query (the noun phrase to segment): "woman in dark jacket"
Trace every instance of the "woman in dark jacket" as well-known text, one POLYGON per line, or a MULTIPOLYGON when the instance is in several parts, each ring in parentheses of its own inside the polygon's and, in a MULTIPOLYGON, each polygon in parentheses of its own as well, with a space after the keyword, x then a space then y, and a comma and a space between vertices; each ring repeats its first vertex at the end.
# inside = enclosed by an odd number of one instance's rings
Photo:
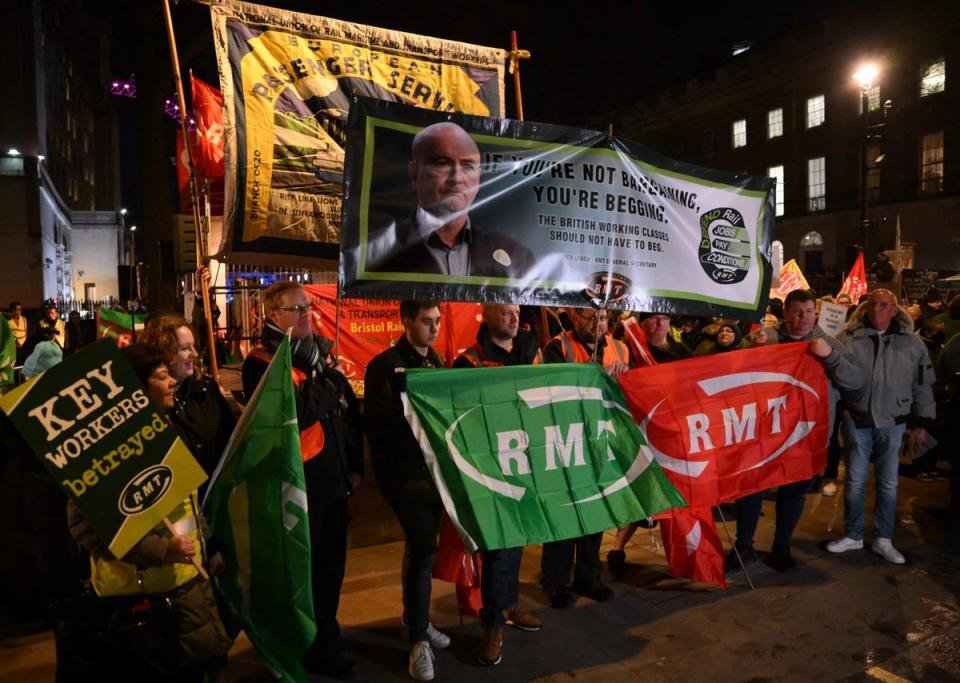
POLYGON ((142 337, 142 342, 163 350, 166 355, 170 373, 176 383, 174 390, 174 407, 170 414, 171 419, 206 473, 210 476, 217 466, 236 423, 236 419, 218 385, 209 377, 202 374, 198 354, 195 348, 195 335, 189 322, 181 316, 173 314, 165 314, 148 321, 142 337))

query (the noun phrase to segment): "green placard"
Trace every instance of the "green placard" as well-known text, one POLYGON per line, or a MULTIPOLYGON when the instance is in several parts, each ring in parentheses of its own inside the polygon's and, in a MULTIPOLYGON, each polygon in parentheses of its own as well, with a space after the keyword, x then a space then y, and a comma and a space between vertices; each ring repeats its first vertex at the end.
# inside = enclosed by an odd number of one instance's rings
POLYGON ((102 339, 0 398, 0 406, 54 477, 76 503, 96 531, 107 541, 114 556, 121 557, 206 479, 205 473, 154 404, 150 401, 142 384, 112 341, 102 339))

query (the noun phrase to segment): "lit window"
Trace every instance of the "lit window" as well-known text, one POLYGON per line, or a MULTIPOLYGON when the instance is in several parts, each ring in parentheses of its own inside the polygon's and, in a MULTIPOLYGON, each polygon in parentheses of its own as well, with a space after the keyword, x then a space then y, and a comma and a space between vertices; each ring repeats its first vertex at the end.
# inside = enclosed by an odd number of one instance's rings
POLYGON ((942 58, 925 66, 922 73, 920 88, 920 97, 944 91, 945 87, 945 62, 942 58))
POLYGON ((943 130, 922 136, 921 185, 921 191, 925 193, 943 192, 944 158, 944 143, 943 130))
POLYGON ((818 95, 813 97, 808 98, 806 102, 806 128, 812 128, 823 124, 825 120, 825 99, 824 95, 818 95))
POLYGON ((821 234, 816 231, 809 231, 801 238, 800 245, 801 248, 818 247, 823 247, 823 239, 821 234))
POLYGON ((747 124, 745 119, 732 122, 732 132, 733 148, 739 148, 747 145, 747 124))
MULTIPOLYGON (((880 90, 879 86, 874 86, 866 91, 867 95, 867 108, 868 112, 877 111, 880 107, 880 90)), ((861 97, 859 101, 858 108, 860 114, 863 114, 863 98, 861 97)))
POLYGON ((809 159, 807 163, 808 173, 808 211, 820 211, 826 209, 825 196, 825 157, 820 157, 809 159))
POLYGON ((775 216, 784 216, 785 197, 784 176, 784 165, 780 165, 767 168, 767 176, 776 179, 775 194, 775 216))
POLYGON ((783 108, 768 110, 768 139, 772 139, 783 135, 783 108))

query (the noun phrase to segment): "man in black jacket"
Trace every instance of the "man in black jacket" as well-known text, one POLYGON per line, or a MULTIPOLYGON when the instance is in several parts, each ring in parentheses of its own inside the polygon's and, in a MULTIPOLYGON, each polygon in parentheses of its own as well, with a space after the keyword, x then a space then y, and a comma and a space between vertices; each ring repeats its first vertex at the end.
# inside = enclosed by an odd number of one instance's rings
POLYGON ((405 535, 402 581, 404 617, 412 646, 408 670, 413 680, 426 681, 433 680, 435 672, 433 647, 444 648, 449 647, 450 639, 431 625, 429 619, 432 575, 438 547, 438 536, 443 510, 441 499, 427 468, 421 448, 404 417, 400 397, 405 379, 399 368, 443 368, 443 361, 432 346, 438 336, 441 316, 439 304, 433 301, 402 301, 399 314, 405 331, 395 345, 375 357, 368 366, 365 376, 365 431, 378 484, 384 498, 394 511, 405 535))
POLYGON ((480 154, 477 145, 461 127, 450 121, 427 126, 414 137, 409 171, 412 184, 418 195, 418 207, 414 216, 393 226, 371 246, 371 257, 366 269, 376 271, 494 277, 515 279, 524 277, 534 266, 533 256, 527 247, 505 235, 473 224, 468 213, 479 191, 481 172, 480 154), (378 256, 378 243, 386 253, 378 256))
POLYGON ((348 381, 340 372, 327 366, 312 326, 312 310, 308 295, 300 284, 287 281, 274 284, 262 293, 266 320, 259 345, 253 349, 244 361, 242 375, 245 394, 251 397, 285 334, 290 330, 293 369, 300 440, 307 494, 311 549, 312 588, 317 634, 305 661, 309 670, 336 678, 343 678, 351 675, 353 662, 341 654, 339 646, 339 627, 336 617, 346 561, 347 498, 362 478, 363 456, 358 403, 348 381))

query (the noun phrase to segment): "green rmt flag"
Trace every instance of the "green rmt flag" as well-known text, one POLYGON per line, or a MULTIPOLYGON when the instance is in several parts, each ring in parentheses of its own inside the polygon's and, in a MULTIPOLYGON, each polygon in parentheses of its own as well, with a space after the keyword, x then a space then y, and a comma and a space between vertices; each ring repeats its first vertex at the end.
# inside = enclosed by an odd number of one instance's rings
POLYGON ((573 538, 618 527, 687 504, 665 477, 635 423, 619 385, 593 363, 450 370, 408 370, 404 401, 406 417, 419 441, 447 511, 470 549, 499 549, 573 538))
POLYGON ((289 340, 284 339, 243 414, 214 475, 204 502, 204 511, 215 537, 221 544, 226 566, 225 573, 217 578, 218 586, 233 608, 249 638, 265 662, 282 681, 306 681, 308 677, 301 661, 316 632, 311 586, 310 547, 306 491, 300 449, 289 340))

